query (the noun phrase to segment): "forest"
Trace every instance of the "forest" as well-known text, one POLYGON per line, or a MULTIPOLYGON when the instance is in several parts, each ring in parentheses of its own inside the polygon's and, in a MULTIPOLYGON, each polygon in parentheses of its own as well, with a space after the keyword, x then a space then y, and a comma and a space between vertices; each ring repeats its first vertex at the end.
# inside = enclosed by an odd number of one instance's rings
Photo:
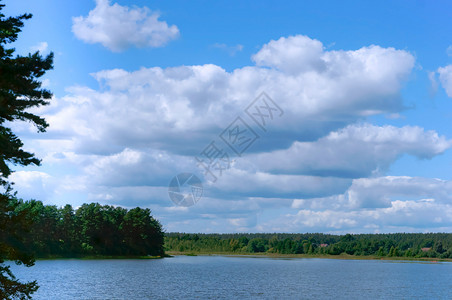
POLYGON ((317 233, 295 234, 262 233, 242 234, 202 234, 168 233, 165 236, 165 251, 171 251, 181 253, 222 253, 239 254, 260 253, 322 255, 338 255, 342 254, 360 256, 399 257, 420 258, 424 257, 445 259, 452 258, 452 233, 402 233, 380 234, 355 234, 337 235, 317 233))
POLYGON ((128 209, 95 203, 85 204, 75 209, 69 204, 59 208, 53 205, 45 205, 40 201, 33 200, 29 201, 16 200, 15 209, 12 214, 23 219, 23 223, 28 223, 27 231, 21 233, 20 247, 37 258, 62 257, 111 256, 163 256, 163 234, 161 224, 153 218, 149 209, 138 208, 128 209))
POLYGON ((14 209, 9 215, 20 220, 26 229, 15 233, 21 236, 9 242, 16 244, 17 248, 37 258, 80 257, 110 257, 165 256, 165 251, 184 253, 218 253, 241 254, 263 253, 272 254, 340 255, 422 258, 423 257, 446 259, 452 257, 452 233, 402 233, 380 234, 355 234, 337 235, 318 233, 292 234, 284 233, 191 234, 185 233, 164 233, 158 220, 152 217, 150 209, 136 208, 128 209, 95 203, 84 204, 75 209, 69 203, 63 207, 52 205, 45 205, 40 201, 33 200, 25 201, 13 197, 15 203, 10 203, 14 209))

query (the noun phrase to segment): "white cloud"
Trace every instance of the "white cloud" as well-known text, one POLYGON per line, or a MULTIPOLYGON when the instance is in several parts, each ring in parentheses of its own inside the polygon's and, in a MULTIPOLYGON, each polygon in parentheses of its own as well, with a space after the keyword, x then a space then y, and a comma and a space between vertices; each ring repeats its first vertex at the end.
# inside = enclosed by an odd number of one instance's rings
POLYGON ((312 73, 320 74, 324 77, 338 80, 340 84, 350 84, 350 82, 345 82, 342 80, 349 80, 353 78, 359 82, 363 79, 366 85, 373 82, 381 82, 386 79, 390 88, 394 88, 394 84, 399 85, 401 80, 406 76, 413 66, 414 62, 413 56, 405 51, 392 48, 384 48, 373 45, 353 51, 325 51, 323 44, 319 41, 302 35, 283 37, 276 41, 274 40, 263 46, 259 52, 252 57, 258 66, 270 67, 278 69, 288 74, 297 75, 301 73, 312 73))
MULTIPOLYGON (((205 195, 227 199, 233 199, 239 197, 304 197, 309 198, 328 197, 345 191, 352 183, 351 178, 376 174, 383 170, 399 156, 405 153, 415 155, 421 158, 431 157, 440 153, 450 146, 450 142, 432 132, 426 132, 416 127, 395 128, 391 126, 379 127, 366 124, 362 126, 352 125, 338 132, 334 132, 317 142, 305 143, 297 142, 287 150, 264 153, 237 158, 237 163, 230 169, 225 171, 215 184, 205 184, 205 195)), ((109 155, 93 155, 89 158, 80 159, 84 166, 83 171, 94 193, 105 196, 98 196, 107 201, 117 197, 106 197, 104 192, 96 192, 98 185, 112 190, 121 187, 166 187, 172 177, 181 172, 194 172, 201 176, 202 169, 198 169, 194 157, 172 154, 166 151, 153 149, 134 150, 127 148, 118 153, 109 155)), ((65 153, 72 162, 77 158, 70 158, 71 153, 65 153)), ((56 161, 51 156, 50 161, 56 161)))
POLYGON ((336 195, 329 197, 309 199, 295 199, 291 206, 294 208, 303 208, 313 210, 323 210, 327 208, 333 208, 338 211, 362 209, 385 208, 391 207, 393 201, 423 201, 423 199, 430 199, 430 202, 448 204, 452 202, 452 181, 428 178, 401 176, 382 176, 384 177, 354 179, 352 184, 344 194, 336 195))
POLYGON ((46 180, 50 178, 50 175, 47 174, 43 172, 35 171, 17 171, 12 174, 10 179, 14 182, 16 181, 20 182, 22 188, 32 188, 36 182, 40 182, 41 183, 46 180))
POLYGON ((39 200, 47 198, 53 191, 51 190, 54 188, 54 184, 52 176, 44 172, 34 171, 15 171, 9 178, 10 182, 14 182, 14 188, 19 191, 18 195, 23 198, 27 200, 31 198, 39 200))
POLYGON ((385 177, 355 179, 352 185, 344 194, 321 198, 311 199, 295 199, 292 204, 293 208, 300 210, 296 213, 289 213, 284 216, 261 225, 261 229, 270 228, 276 231, 298 232, 303 231, 314 232, 334 232, 338 233, 353 232, 403 232, 436 231, 449 231, 452 227, 452 181, 426 178, 402 176, 383 176, 385 177))
POLYGON ((284 209, 286 202, 274 198, 274 207, 265 207, 251 198, 241 200, 229 201, 207 198, 185 211, 176 212, 156 207, 152 210, 164 216, 167 231, 168 230, 191 232, 311 232, 342 233, 397 232, 443 232, 452 230, 452 206, 447 203, 437 203, 430 199, 408 200, 392 200, 387 207, 361 209, 336 209, 334 205, 326 206, 322 209, 302 208, 296 211, 284 209))
MULTIPOLYGON (((183 66, 163 69, 158 67, 141 69, 133 72, 117 69, 100 71, 91 75, 98 80, 101 89, 96 90, 85 87, 73 87, 63 99, 59 112, 49 115, 50 131, 71 136, 79 148, 75 151, 103 153, 117 153, 126 148, 147 147, 182 154, 195 154, 200 152, 206 144, 227 126, 262 91, 266 91, 284 110, 284 116, 274 121, 269 129, 269 135, 259 141, 253 151, 260 151, 272 148, 286 148, 294 141, 314 140, 367 116, 383 113, 397 113, 403 109, 403 103, 400 97, 400 88, 413 66, 414 58, 408 52, 375 46, 363 48, 353 51, 321 51, 322 47, 317 46, 318 42, 303 36, 296 36, 289 39, 303 42, 299 47, 309 47, 310 43, 321 50, 309 51, 303 59, 315 65, 321 60, 325 68, 307 69, 303 66, 295 73, 277 69, 254 66, 240 68, 229 72, 218 66, 209 64, 205 65, 183 66), (282 144, 280 136, 287 136, 282 144)), ((300 57, 305 53, 304 48, 290 61, 296 66, 300 57)), ((271 42, 272 47, 278 46, 281 41, 271 42)), ((294 42, 295 46, 287 48, 288 53, 298 44, 294 42)), ((284 57, 285 52, 277 54, 284 57)))
POLYGON ((51 84, 49 79, 45 78, 47 79, 43 79, 42 82, 41 86, 42 88, 46 88, 50 87, 51 84))
POLYGON ((298 74, 301 72, 312 71, 324 71, 326 68, 326 63, 322 58, 324 48, 322 43, 318 40, 312 39, 306 36, 291 36, 287 38, 281 37, 278 41, 273 40, 263 46, 261 50, 256 54, 252 58, 258 66, 265 66, 277 68, 290 74, 298 74))
POLYGON ((446 50, 447 55, 451 57, 452 55, 452 45, 450 45, 446 50))
POLYGON ((430 95, 433 96, 437 93, 439 84, 438 83, 436 76, 436 72, 428 72, 427 74, 430 82, 431 84, 430 91, 430 95))
POLYGON ((88 201, 93 201, 129 207, 134 207, 138 206, 143 207, 149 207, 160 206, 165 208, 173 206, 168 197, 168 190, 167 186, 144 186, 146 185, 138 186, 119 186, 117 187, 93 185, 89 187, 88 201))
POLYGON ((452 65, 446 65, 448 66, 438 68, 439 78, 440 81, 448 96, 452 98, 452 65))
POLYGON ((212 46, 215 48, 217 48, 226 51, 230 56, 234 56, 237 52, 239 52, 243 50, 243 45, 239 44, 238 44, 234 46, 229 46, 223 43, 216 43, 212 46))
POLYGON ((286 175, 276 174, 258 171, 252 171, 232 168, 225 172, 212 187, 215 191, 217 197, 235 197, 239 196, 258 197, 319 197, 321 194, 325 196, 335 194, 335 192, 345 190, 351 183, 350 179, 325 176, 286 175))
POLYGON ((301 174, 358 178, 386 171, 390 165, 403 154, 410 154, 422 159, 431 158, 442 153, 452 145, 452 140, 448 141, 444 136, 440 137, 436 132, 432 131, 425 132, 422 128, 409 126, 399 128, 392 126, 376 126, 368 124, 352 124, 338 131, 332 132, 326 136, 314 142, 300 142, 296 141, 287 149, 247 156, 246 159, 252 162, 262 170, 283 174, 301 174))
POLYGON ((151 12, 147 7, 141 8, 131 8, 117 4, 117 3, 110 5, 110 0, 96 0, 96 7, 85 17, 81 16, 73 18, 73 23, 72 30, 76 37, 81 40, 88 43, 101 43, 102 45, 115 52, 123 51, 131 46, 142 47, 160 47, 179 36, 179 29, 174 25, 168 26, 166 22, 158 20, 159 14, 155 12, 151 12))
POLYGON ((48 49, 48 43, 46 42, 41 42, 37 44, 31 47, 30 46, 30 51, 34 53, 34 52, 38 51, 42 54, 46 52, 48 49))
POLYGON ((129 186, 166 186, 172 177, 184 170, 196 169, 194 159, 187 157, 175 155, 169 155, 167 152, 150 149, 147 151, 139 151, 126 148, 121 152, 116 154, 105 156, 94 156, 89 164, 84 169, 87 176, 91 178, 91 184, 96 184, 102 186, 114 187, 129 186))
POLYGON ((294 214, 287 214, 275 219, 260 225, 261 231, 267 231, 271 228, 272 231, 279 232, 322 232, 341 233, 396 232, 426 232, 439 231, 441 232, 450 231, 452 227, 452 206, 448 204, 438 204, 427 201, 404 201, 397 200, 390 202, 390 207, 364 210, 338 211, 330 209, 319 211, 307 209, 303 209, 294 214))

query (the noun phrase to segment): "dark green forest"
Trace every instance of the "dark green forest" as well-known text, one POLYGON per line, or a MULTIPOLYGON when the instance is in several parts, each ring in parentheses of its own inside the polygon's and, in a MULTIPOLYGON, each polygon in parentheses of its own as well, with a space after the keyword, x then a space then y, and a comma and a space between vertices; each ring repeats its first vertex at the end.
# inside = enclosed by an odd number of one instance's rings
POLYGON ((21 248, 25 249, 36 258, 63 257, 110 256, 163 256, 163 235, 161 224, 153 218, 149 209, 135 208, 128 210, 124 208, 105 205, 101 205, 97 203, 84 204, 75 210, 70 204, 61 208, 51 205, 45 205, 40 201, 27 201, 15 200, 19 202, 15 206, 15 214, 20 215, 26 213, 24 217, 29 225, 29 230, 23 234, 21 248))
POLYGON ((167 233, 165 237, 165 250, 186 253, 233 253, 240 254, 259 253, 323 255, 338 255, 342 254, 360 256, 399 257, 420 258, 424 257, 445 259, 452 258, 452 233, 404 233, 382 234, 357 234, 335 235, 318 233, 294 234, 278 234, 274 233, 252 234, 201 234, 167 233))

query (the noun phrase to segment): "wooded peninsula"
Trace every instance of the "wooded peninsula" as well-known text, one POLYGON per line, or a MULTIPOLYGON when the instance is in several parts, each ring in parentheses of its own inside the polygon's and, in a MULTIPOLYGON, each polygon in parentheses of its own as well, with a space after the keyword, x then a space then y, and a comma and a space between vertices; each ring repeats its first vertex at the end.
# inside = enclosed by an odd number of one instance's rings
POLYGON ((12 233, 7 244, 14 244, 22 251, 36 258, 66 258, 89 257, 124 257, 157 256, 164 257, 163 245, 164 234, 160 223, 152 217, 150 209, 134 208, 129 210, 121 207, 117 207, 95 203, 84 204, 74 210, 70 204, 60 208, 54 205, 45 205, 40 201, 33 200, 27 201, 11 198, 8 206, 15 208, 10 210, 10 219, 9 224, 18 224, 22 225, 8 231, 12 233))

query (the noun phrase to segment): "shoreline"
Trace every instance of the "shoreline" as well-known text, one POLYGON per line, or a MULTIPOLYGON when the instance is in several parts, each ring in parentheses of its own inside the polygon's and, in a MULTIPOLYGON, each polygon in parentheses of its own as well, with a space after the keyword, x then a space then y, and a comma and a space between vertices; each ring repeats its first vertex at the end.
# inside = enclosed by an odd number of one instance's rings
POLYGON ((343 254, 337 255, 331 255, 325 254, 326 255, 291 254, 263 253, 242 253, 220 252, 213 252, 209 253, 205 252, 189 252, 167 251, 166 254, 172 256, 215 256, 238 257, 272 258, 303 258, 310 259, 314 258, 325 259, 332 259, 355 260, 377 260, 398 261, 402 261, 435 262, 452 262, 452 259, 448 258, 440 258, 418 257, 391 257, 383 256, 385 257, 375 256, 359 256, 343 254))
POLYGON ((268 253, 244 253, 222 252, 189 252, 167 251, 164 256, 101 256, 103 255, 95 256, 73 257, 49 257, 35 258, 35 261, 48 260, 114 260, 137 259, 141 260, 170 258, 176 256, 213 256, 236 257, 266 258, 285 259, 291 259, 295 258, 302 259, 331 259, 354 260, 377 260, 396 261, 419 262, 452 262, 452 259, 448 258, 411 257, 401 257, 359 256, 343 254, 337 255, 331 255, 327 254, 321 255, 317 254, 313 255, 305 254, 290 254, 268 253))
POLYGON ((48 257, 37 257, 36 256, 35 261, 49 260, 116 260, 137 259, 141 259, 145 260, 150 259, 162 259, 167 257, 171 257, 172 256, 167 254, 163 256, 118 256, 96 255, 85 256, 73 257, 54 256, 48 257))

